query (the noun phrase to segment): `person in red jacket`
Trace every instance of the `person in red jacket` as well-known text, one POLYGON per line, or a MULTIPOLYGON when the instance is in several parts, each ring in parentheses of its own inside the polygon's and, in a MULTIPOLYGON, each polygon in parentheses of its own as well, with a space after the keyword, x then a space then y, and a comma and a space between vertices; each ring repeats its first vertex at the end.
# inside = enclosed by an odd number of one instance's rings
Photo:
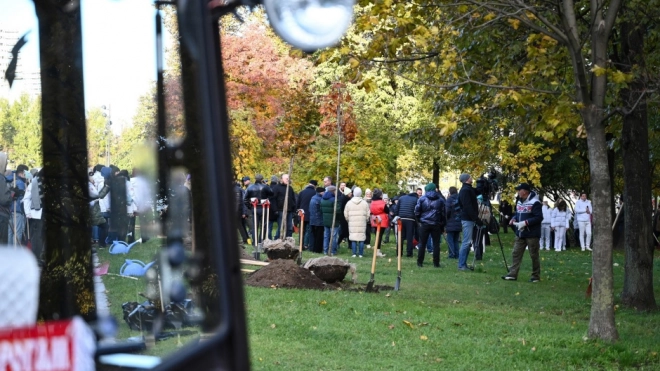
POLYGON ((373 189, 372 201, 370 207, 370 211, 372 215, 371 220, 371 225, 374 230, 378 226, 376 217, 380 217, 381 234, 378 237, 378 241, 375 242, 379 249, 376 256, 383 257, 385 256, 380 249, 382 246, 383 233, 389 225, 389 220, 388 216, 389 212, 389 207, 383 199, 383 192, 378 188, 373 189))

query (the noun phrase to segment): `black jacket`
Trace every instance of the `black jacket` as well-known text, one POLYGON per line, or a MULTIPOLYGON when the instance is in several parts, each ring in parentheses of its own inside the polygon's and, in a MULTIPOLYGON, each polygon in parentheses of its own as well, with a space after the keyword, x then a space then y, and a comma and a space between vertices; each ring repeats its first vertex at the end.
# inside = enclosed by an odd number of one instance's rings
POLYGON ((477 222, 478 218, 478 204, 476 192, 472 185, 464 182, 459 194, 458 199, 461 210, 461 221, 470 221, 477 222))
POLYGON ((243 215, 247 215, 248 213, 247 207, 245 206, 244 202, 244 198, 245 192, 240 185, 241 184, 235 183, 234 190, 235 194, 236 210, 237 216, 240 217, 243 215))
POLYGON ((451 194, 447 199, 445 206, 445 211, 447 223, 446 224, 446 232, 458 232, 462 231, 462 226, 459 214, 458 216, 455 208, 458 201, 458 194, 451 194))
MULTIPOLYGON (((260 182, 256 182, 248 187, 245 194, 244 199, 244 204, 247 208, 249 212, 252 212, 251 198, 257 198, 258 202, 260 203, 262 199, 267 199, 273 196, 273 192, 271 188, 267 185, 260 182)), ((262 208, 258 206, 257 211, 261 212, 262 208)))
POLYGON ((400 197, 398 203, 398 214, 397 214, 400 218, 409 219, 415 219, 415 207, 417 203, 418 197, 416 193, 410 193, 410 194, 400 197))
POLYGON ((428 191, 425 195, 420 198, 415 207, 415 215, 421 224, 442 227, 446 224, 445 215, 445 198, 441 193, 434 191, 428 191))
MULTIPOLYGON (((271 207, 275 207, 280 212, 285 210, 285 200, 287 192, 287 185, 282 183, 278 183, 272 187, 272 188, 276 202, 276 205, 271 205, 271 207)), ((288 188, 288 197, 286 211, 289 212, 294 212, 296 202, 295 198, 295 194, 292 187, 290 185, 288 188)))
POLYGON ((300 209, 304 210, 305 216, 305 220, 309 221, 310 215, 310 211, 309 206, 312 198, 316 193, 315 187, 312 185, 308 185, 299 193, 296 205, 296 209, 300 209))

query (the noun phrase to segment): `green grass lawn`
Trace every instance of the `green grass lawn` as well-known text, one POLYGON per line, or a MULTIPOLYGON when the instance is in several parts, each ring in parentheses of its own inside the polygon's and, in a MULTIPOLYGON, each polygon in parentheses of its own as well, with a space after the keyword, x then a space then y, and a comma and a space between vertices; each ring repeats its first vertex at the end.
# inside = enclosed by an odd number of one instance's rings
MULTIPOLYGON (((474 272, 457 272, 455 260, 446 260, 446 242, 442 244, 442 269, 433 268, 428 254, 424 268, 417 268, 415 258, 404 258, 401 290, 374 294, 342 290, 318 291, 245 287, 251 362, 254 369, 329 370, 439 370, 580 370, 659 369, 660 336, 656 330, 660 324, 660 313, 641 313, 621 307, 617 309, 616 320, 621 340, 614 345, 586 339, 590 313, 590 301, 584 296, 591 273, 591 257, 589 253, 572 250, 560 253, 541 251, 542 274, 540 283, 527 283, 531 268, 529 256, 525 255, 518 282, 505 282, 499 277, 506 273, 497 239, 492 237, 493 246, 489 246, 474 272)), ((130 331, 122 319, 121 302, 144 300, 136 294, 144 291, 144 282, 112 276, 104 276, 112 313, 120 322, 119 338, 139 335, 138 331, 130 331)), ((377 259, 375 285, 395 286, 397 271, 394 238, 382 248, 387 257, 377 259)), ((364 259, 352 258, 344 243, 338 257, 357 263, 359 284, 367 284, 370 276, 371 250, 367 250, 364 259)), ((159 243, 152 239, 148 244, 135 247, 127 258, 151 261, 159 243)), ((614 254, 615 293, 620 293, 623 285, 624 254, 618 251, 614 254)), ((117 273, 126 256, 109 255, 106 250, 100 250, 100 262, 111 261, 110 272, 117 273)), ((149 350, 147 354, 163 354, 177 349, 177 339, 169 339, 149 350)), ((510 265, 513 234, 501 234, 507 260, 510 265)), ((320 255, 303 252, 304 260, 320 255)), ((656 288, 660 287, 656 276, 656 288)))
MULTIPOLYGON (((574 250, 559 253, 542 251, 542 282, 527 283, 532 263, 526 254, 519 276, 520 281, 510 282, 501 280, 500 276, 506 273, 497 239, 493 238, 475 272, 459 272, 455 260, 446 260, 446 242, 442 246, 443 268, 433 268, 429 255, 424 268, 417 268, 415 258, 404 258, 401 291, 372 294, 347 291, 312 291, 245 287, 252 365, 256 369, 355 370, 390 369, 395 370, 518 370, 659 369, 660 336, 655 330, 660 324, 660 313, 649 314, 618 308, 616 318, 621 340, 612 345, 586 339, 590 313, 590 301, 584 298, 591 270, 591 254, 574 250)), ((393 238, 382 250, 388 257, 378 259, 375 284, 394 286, 397 274, 393 238)), ((351 254, 344 245, 338 256, 358 263, 359 282, 364 284, 369 281, 370 259, 350 258, 351 254)), ((623 252, 615 252, 615 294, 622 289, 624 259, 623 252)), ((507 259, 510 265, 513 234, 501 234, 507 259)), ((305 259, 317 255, 304 253, 305 259)))

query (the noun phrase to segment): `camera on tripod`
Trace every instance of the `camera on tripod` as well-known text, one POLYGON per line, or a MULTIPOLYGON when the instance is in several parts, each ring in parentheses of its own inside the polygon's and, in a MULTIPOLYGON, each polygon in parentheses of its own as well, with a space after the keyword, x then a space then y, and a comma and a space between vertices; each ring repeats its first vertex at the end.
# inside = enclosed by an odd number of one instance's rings
POLYGON ((488 173, 483 175, 476 180, 476 189, 477 195, 483 195, 485 200, 486 199, 494 200, 496 195, 499 190, 499 185, 497 181, 497 174, 492 168, 488 173))

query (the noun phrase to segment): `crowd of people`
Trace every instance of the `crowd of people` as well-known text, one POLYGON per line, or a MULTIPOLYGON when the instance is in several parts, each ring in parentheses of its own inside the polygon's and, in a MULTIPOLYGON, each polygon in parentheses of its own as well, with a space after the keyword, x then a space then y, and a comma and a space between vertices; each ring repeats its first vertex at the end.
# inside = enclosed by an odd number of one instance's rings
MULTIPOLYGON (((462 271, 471 270, 467 262, 470 251, 474 251, 476 260, 482 259, 484 242, 489 245, 487 229, 492 210, 488 195, 478 187, 473 186, 473 178, 468 174, 460 174, 461 189, 450 187, 446 197, 433 182, 410 193, 401 193, 390 199, 380 188, 364 189, 356 185, 348 188, 344 181, 335 186, 330 176, 323 178, 322 185, 311 179, 297 195, 289 183, 289 175, 271 176, 269 184, 260 173, 253 180, 247 176, 235 183, 236 213, 242 242, 256 244, 264 239, 278 239, 281 235, 291 237, 295 226, 302 227, 304 250, 335 256, 344 241, 355 259, 363 257, 365 249, 371 248, 373 232, 378 240, 373 242, 378 248, 389 241, 390 232, 394 230, 395 238, 400 224, 403 248, 401 253, 412 258, 417 250, 417 265, 423 268, 426 252, 432 254, 433 267, 440 267, 440 246, 443 235, 447 241, 447 258, 457 260, 457 268, 462 271)), ((524 251, 529 251, 533 262, 532 283, 540 280, 539 250, 565 251, 571 219, 575 220, 575 229, 582 251, 591 251, 591 218, 593 210, 590 202, 583 193, 575 206, 575 217, 568 208, 565 200, 558 200, 553 209, 536 194, 527 183, 522 183, 516 187, 517 195, 515 206, 504 200, 499 205, 500 222, 506 234, 511 227, 516 234, 511 270, 503 279, 516 280, 524 251)), ((386 256, 381 251, 377 251, 377 256, 386 256)))

